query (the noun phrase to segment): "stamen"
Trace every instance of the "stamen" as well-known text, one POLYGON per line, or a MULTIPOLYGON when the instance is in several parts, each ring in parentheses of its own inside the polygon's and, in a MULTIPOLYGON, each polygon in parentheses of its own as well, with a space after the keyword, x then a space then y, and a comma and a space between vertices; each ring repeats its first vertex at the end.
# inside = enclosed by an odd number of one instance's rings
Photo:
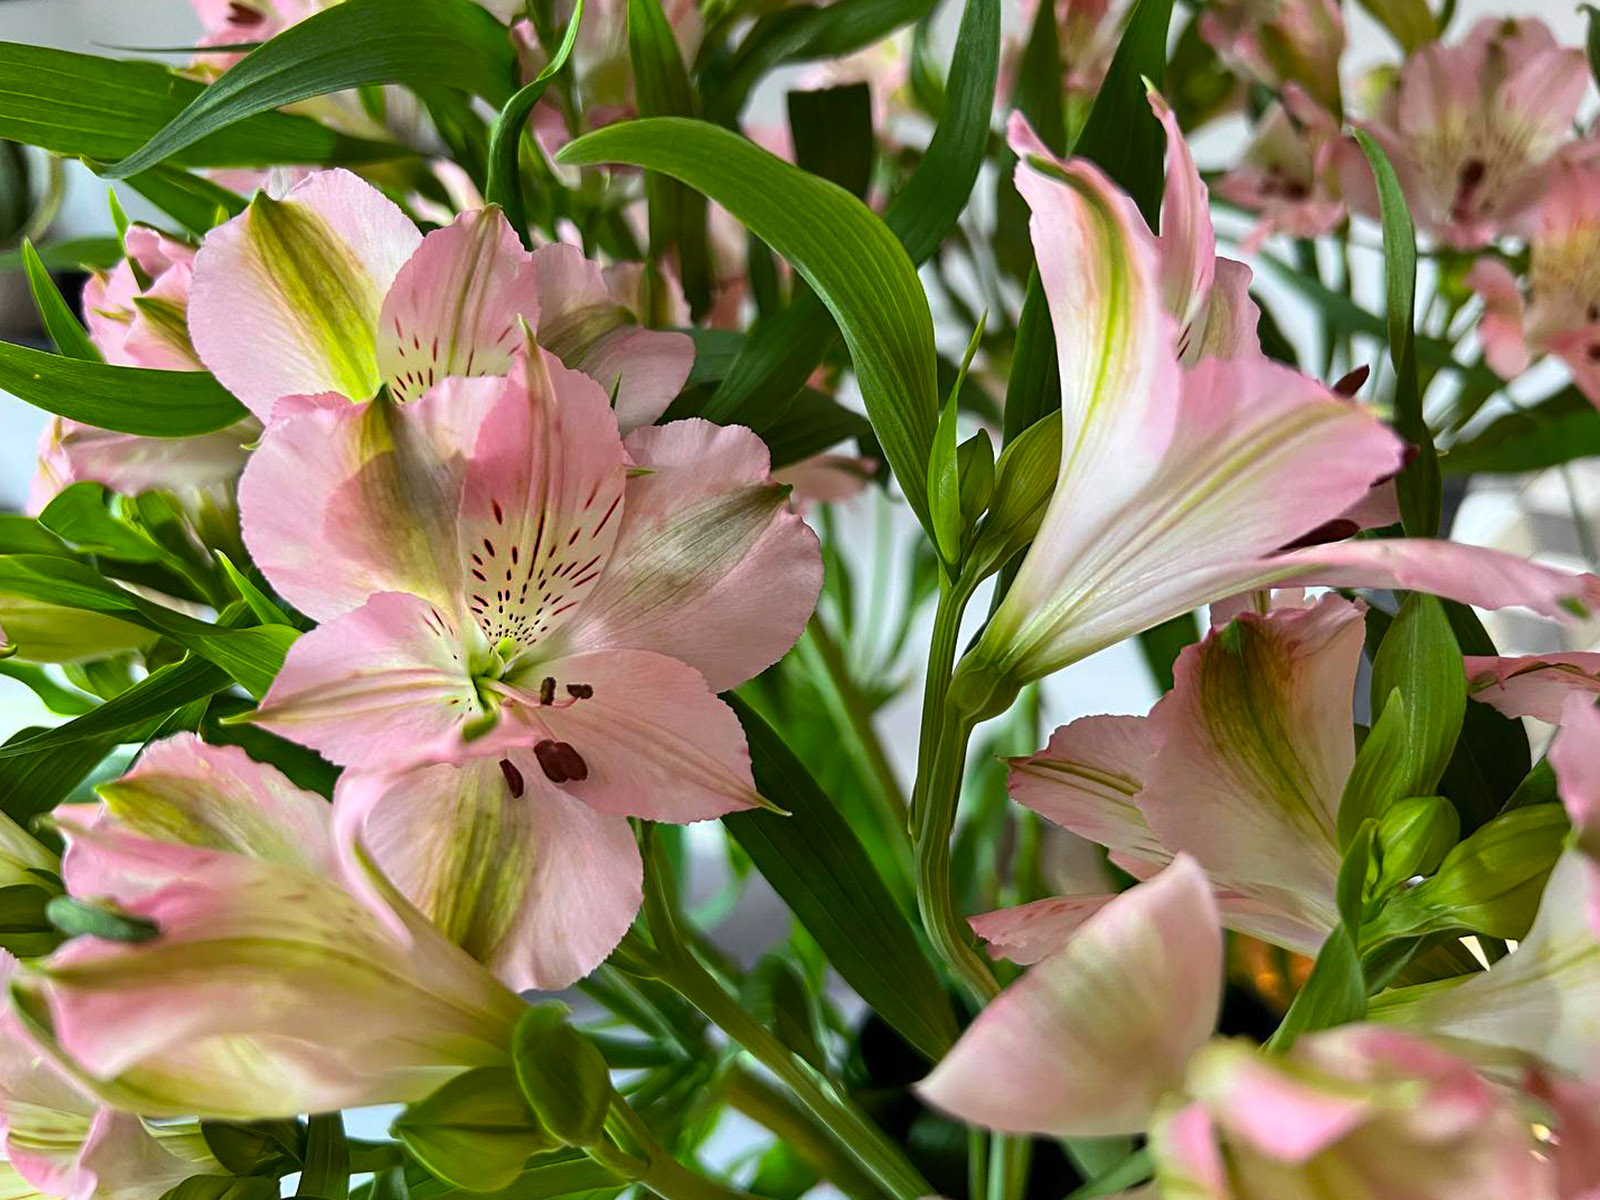
POLYGON ((1366 382, 1370 375, 1370 367, 1366 365, 1361 365, 1350 371, 1337 382, 1333 386, 1332 390, 1339 395, 1349 398, 1354 396, 1366 382))
POLYGON ((591 685, 579 683, 571 683, 566 686, 566 690, 571 697, 581 700, 591 698, 595 692, 591 685))
POLYGON ((509 759, 500 759, 499 766, 513 799, 519 799, 523 796, 525 789, 525 781, 519 769, 509 759))
POLYGON ((546 706, 552 704, 554 700, 556 681, 553 677, 546 676, 542 679, 539 689, 539 704, 546 706))
POLYGON ((586 780, 588 773, 586 762, 574 747, 565 742, 546 739, 536 744, 534 748, 535 755, 548 779, 556 783, 586 780))

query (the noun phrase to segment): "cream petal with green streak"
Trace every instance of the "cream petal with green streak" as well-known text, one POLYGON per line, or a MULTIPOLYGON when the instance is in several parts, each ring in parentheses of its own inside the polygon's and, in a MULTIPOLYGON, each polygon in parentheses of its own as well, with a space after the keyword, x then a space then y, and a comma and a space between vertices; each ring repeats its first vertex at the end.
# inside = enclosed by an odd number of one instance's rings
POLYGON ((187 319, 197 354, 214 375, 262 419, 268 418, 276 401, 284 396, 338 392, 356 401, 368 399, 380 385, 375 337, 382 301, 403 264, 421 244, 421 234, 399 208, 353 174, 340 170, 315 173, 277 201, 260 191, 244 213, 208 233, 196 257, 187 319))

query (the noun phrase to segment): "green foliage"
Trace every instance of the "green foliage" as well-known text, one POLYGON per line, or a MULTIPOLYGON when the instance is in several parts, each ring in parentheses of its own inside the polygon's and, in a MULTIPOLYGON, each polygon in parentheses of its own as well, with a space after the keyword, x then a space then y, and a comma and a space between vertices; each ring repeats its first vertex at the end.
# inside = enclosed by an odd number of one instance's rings
POLYGON ((245 417, 243 406, 207 373, 121 367, 54 354, 0 342, 0 388, 45 411, 108 430, 153 437, 192 436, 217 431, 245 417))

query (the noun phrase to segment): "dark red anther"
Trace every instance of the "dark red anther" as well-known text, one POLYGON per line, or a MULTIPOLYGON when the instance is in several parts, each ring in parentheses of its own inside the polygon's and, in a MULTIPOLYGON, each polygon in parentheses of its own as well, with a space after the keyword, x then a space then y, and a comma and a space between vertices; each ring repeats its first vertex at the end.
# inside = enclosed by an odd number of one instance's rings
POLYGON ((573 746, 565 742, 545 739, 535 745, 534 752, 548 779, 555 783, 580 782, 588 777, 587 763, 573 746))
POLYGON ((1370 375, 1370 367, 1366 365, 1361 365, 1350 371, 1334 384, 1332 390, 1336 393, 1347 398, 1353 397, 1367 381, 1370 375))
POLYGON ((555 694, 556 680, 552 677, 546 677, 542 678, 539 689, 539 704, 548 706, 553 703, 555 694))
POLYGON ((499 766, 511 795, 515 799, 521 798, 525 790, 525 781, 519 769, 509 759, 500 759, 499 766))
POLYGON ((591 684, 571 683, 565 686, 567 693, 574 699, 582 700, 591 698, 595 692, 591 684))

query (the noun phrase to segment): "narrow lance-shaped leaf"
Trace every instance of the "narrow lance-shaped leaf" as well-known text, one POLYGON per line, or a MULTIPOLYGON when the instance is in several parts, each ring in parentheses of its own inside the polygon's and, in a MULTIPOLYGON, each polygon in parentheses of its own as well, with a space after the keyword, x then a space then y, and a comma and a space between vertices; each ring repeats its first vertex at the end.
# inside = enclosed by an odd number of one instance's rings
POLYGON ((155 437, 182 437, 214 432, 234 423, 247 415, 242 405, 207 372, 171 371, 125 367, 81 360, 0 342, 0 387, 30 404, 54 414, 112 431, 155 437))
POLYGON ((948 998, 911 925, 903 915, 858 839, 801 762, 757 713, 735 696, 728 697, 748 737, 757 789, 789 815, 754 810, 724 816, 724 825, 824 952, 828 961, 863 1000, 923 1054, 936 1061, 951 1046, 957 1029, 948 998))
POLYGON ((24 240, 21 250, 25 272, 43 327, 60 354, 83 361, 101 362, 101 356, 90 340, 87 332, 61 294, 30 241, 24 240))
POLYGON ((468 0, 346 0, 291 27, 249 53, 206 89, 137 151, 102 171, 110 178, 124 178, 150 168, 205 137, 246 118, 313 97, 369 85, 396 84, 422 89, 455 88, 501 105, 515 90, 516 58, 505 28, 480 6, 468 0))
POLYGON ((1358 129, 1355 134, 1368 160, 1376 182, 1380 202, 1387 275, 1387 329, 1395 375, 1395 430, 1415 446, 1417 453, 1396 480, 1403 527, 1410 537, 1431 537, 1438 534, 1441 514, 1442 491, 1438 458, 1430 430, 1423 415, 1413 330, 1416 274, 1416 236, 1403 191, 1386 154, 1366 132, 1358 129))
POLYGON ((649 118, 599 130, 564 146, 557 160, 576 165, 620 162, 673 175, 722 205, 794 265, 833 314, 851 353, 870 420, 911 507, 926 525, 928 518, 925 470, 938 413, 931 314, 913 265, 890 230, 859 201, 840 188, 790 166, 726 129, 679 118, 649 118))

